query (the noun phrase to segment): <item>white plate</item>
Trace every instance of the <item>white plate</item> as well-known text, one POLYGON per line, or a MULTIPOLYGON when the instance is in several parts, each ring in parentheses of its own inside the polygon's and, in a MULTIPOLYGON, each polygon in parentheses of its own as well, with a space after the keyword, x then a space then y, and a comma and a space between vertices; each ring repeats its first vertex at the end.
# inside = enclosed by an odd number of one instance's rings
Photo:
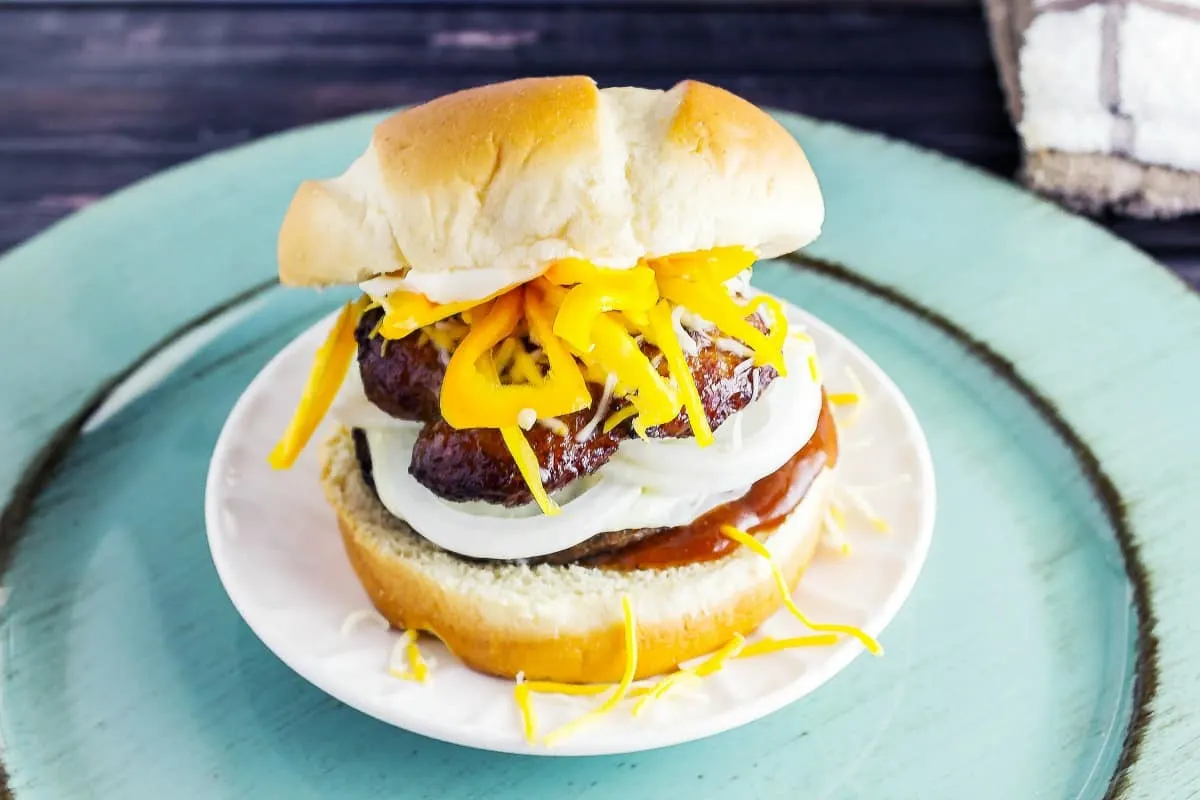
MULTIPOLYGON (((479 674, 463 666, 441 644, 422 639, 422 650, 434 663, 430 683, 420 684, 389 677, 386 665, 398 633, 364 625, 342 634, 347 616, 370 605, 345 556, 332 511, 325 503, 318 482, 317 447, 310 445, 290 471, 274 472, 266 457, 298 401, 313 356, 333 319, 331 315, 298 337, 261 371, 232 410, 215 448, 207 484, 206 517, 212 557, 229 597, 257 636, 291 668, 328 694, 365 713, 405 729, 442 740, 490 750, 547 755, 582 755, 632 752, 675 744, 715 734, 760 718, 818 688, 863 651, 860 644, 850 638, 828 647, 790 650, 733 662, 694 688, 669 695, 635 719, 629 712, 632 701, 550 749, 526 743, 510 682, 479 674)), ((852 514, 847 536, 853 551, 848 557, 825 547, 813 561, 795 593, 796 603, 814 620, 852 624, 878 636, 908 596, 926 556, 933 527, 935 496, 929 448, 912 410, 892 381, 848 340, 812 316, 793 308, 788 314, 816 340, 827 387, 834 391, 850 389, 849 367, 866 387, 867 403, 854 425, 842 430, 839 481, 860 488, 893 531, 883 535, 852 514)), ((594 706, 598 699, 539 695, 534 697, 540 731, 545 733, 594 706)), ((766 622, 759 632, 778 637, 802 635, 805 629, 784 610, 766 622)))

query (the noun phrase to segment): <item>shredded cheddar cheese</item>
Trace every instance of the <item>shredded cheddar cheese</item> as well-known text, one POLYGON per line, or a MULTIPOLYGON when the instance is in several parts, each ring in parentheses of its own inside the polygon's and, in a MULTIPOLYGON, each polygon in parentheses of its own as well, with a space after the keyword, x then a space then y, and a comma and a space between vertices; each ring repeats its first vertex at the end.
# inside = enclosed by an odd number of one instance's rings
POLYGON ((752 265, 757 254, 740 246, 652 258, 625 269, 604 268, 578 258, 554 262, 539 278, 479 300, 439 304, 416 292, 396 291, 383 298, 363 298, 345 310, 319 355, 294 420, 270 458, 278 469, 291 465, 330 406, 355 351, 354 326, 367 303, 385 310, 372 335, 382 337, 381 353, 390 341, 419 332, 421 342, 434 346, 446 368, 440 396, 441 417, 454 428, 488 428, 499 430, 534 498, 547 514, 558 509, 547 497, 533 450, 517 431, 594 406, 590 383, 606 386, 587 434, 602 424, 606 432, 632 417, 635 434, 645 439, 647 429, 674 420, 685 408, 696 440, 703 447, 714 439, 686 355, 697 346, 680 322, 687 311, 708 337, 747 357, 748 366, 770 364, 784 374, 782 349, 789 330, 780 302, 764 294, 745 301, 734 295, 733 280, 752 265), (618 398, 622 409, 609 417, 603 406, 618 398), (643 349, 650 343, 661 351, 651 359, 643 349))
POLYGON ((788 649, 829 646, 836 644, 839 638, 836 634, 827 633, 814 635, 777 639, 767 637, 747 645, 737 654, 737 658, 748 658, 780 651, 788 649))
POLYGON ((521 474, 530 489, 535 500, 545 515, 555 515, 561 513, 561 508, 548 494, 542 482, 540 472, 541 468, 535 452, 518 425, 504 426, 499 429, 504 442, 512 455, 521 474))
POLYGON ((531 691, 528 685, 519 679, 514 687, 514 700, 522 720, 522 728, 526 741, 532 745, 537 744, 536 731, 536 724, 530 696, 531 691))
POLYGON ((800 622, 813 631, 842 634, 857 639, 872 654, 881 655, 883 651, 879 644, 869 635, 854 626, 822 623, 816 623, 807 618, 795 604, 785 578, 773 556, 763 543, 747 533, 731 525, 723 525, 720 529, 723 534, 746 547, 769 562, 777 586, 785 606, 800 622))
POLYGON ((387 295, 386 310, 379 327, 379 334, 389 339, 400 339, 419 329, 474 308, 489 301, 492 297, 477 300, 442 304, 436 304, 420 293, 398 291, 387 295))
POLYGON ((420 683, 426 683, 428 675, 428 668, 423 658, 415 637, 408 644, 406 650, 409 664, 409 668, 415 680, 420 683))
POLYGON ((710 445, 714 439, 700 395, 672 321, 672 309, 667 301, 660 301, 651 313, 650 319, 655 338, 655 342, 665 357, 671 375, 676 378, 683 405, 687 410, 689 422, 697 443, 701 447, 710 445))
POLYGON ((524 681, 525 685, 533 692, 583 696, 589 696, 601 694, 613 688, 613 684, 572 684, 550 681, 524 681))
POLYGON ((604 433, 608 433, 623 422, 637 414, 637 409, 632 405, 628 405, 609 415, 603 424, 602 429, 604 433))
POLYGON ((830 503, 828 507, 828 512, 830 516, 839 530, 845 530, 846 526, 846 517, 838 505, 830 503))
POLYGON ((316 354, 299 404, 283 435, 269 455, 269 464, 276 469, 286 469, 292 466, 327 412, 338 392, 357 351, 357 344, 354 333, 366 301, 365 296, 344 305, 326 339, 316 354))
POLYGON ((404 631, 394 647, 388 670, 389 674, 399 679, 414 681, 420 683, 426 683, 428 679, 429 668, 422 655, 417 642, 418 632, 412 628, 404 631), (403 658, 407 660, 407 669, 399 669, 396 664, 403 658))
POLYGON ((613 710, 627 694, 637 669, 637 638, 636 621, 630 597, 624 594, 621 598, 624 624, 624 653, 625 663, 622 677, 610 696, 599 706, 547 735, 544 740, 545 746, 551 746, 576 732, 581 728, 613 710))
MULTIPOLYGON (((592 327, 602 313, 617 310, 647 313, 659 299, 654 271, 646 266, 625 270, 592 268, 588 274, 567 275, 566 278, 582 278, 565 294, 554 323, 554 333, 582 354, 593 350, 592 327)), ((549 273, 548 280, 556 283, 555 278, 562 270, 556 265, 549 273)))
POLYGON ((633 716, 640 716, 649 704, 665 695, 671 688, 679 684, 682 680, 703 678, 720 670, 728 659, 735 657, 741 652, 745 645, 745 639, 739 634, 735 634, 731 641, 714 653, 702 663, 692 668, 682 668, 660 680, 633 706, 633 716))

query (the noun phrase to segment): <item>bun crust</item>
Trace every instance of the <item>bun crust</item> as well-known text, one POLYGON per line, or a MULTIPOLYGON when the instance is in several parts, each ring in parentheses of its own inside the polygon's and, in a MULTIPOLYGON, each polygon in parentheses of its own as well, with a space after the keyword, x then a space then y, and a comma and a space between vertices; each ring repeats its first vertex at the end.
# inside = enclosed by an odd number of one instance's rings
POLYGON ((405 285, 436 300, 475 298, 448 296, 443 273, 469 271, 478 298, 531 278, 557 258, 579 257, 612 267, 630 267, 642 258, 736 244, 757 250, 764 259, 794 250, 817 237, 825 214, 817 181, 798 143, 770 115, 727 91, 690 80, 665 91, 631 88, 599 89, 589 77, 530 78, 464 90, 400 112, 379 124, 365 153, 338 179, 304 182, 294 197, 280 233, 278 250, 281 281, 295 285, 358 283, 377 275, 409 269, 405 285))
MULTIPOLYGON (((520 672, 527 678, 577 683, 619 681, 625 665, 620 595, 630 594, 637 618, 638 678, 665 673, 687 660, 717 650, 736 633, 749 634, 782 606, 768 562, 743 548, 718 561, 662 570, 619 572, 592 568, 469 562, 435 547, 385 510, 363 480, 348 431, 342 429, 326 444, 322 458, 322 480, 327 498, 336 511, 346 550, 354 569, 375 607, 394 627, 427 631, 442 640, 465 664, 479 671, 513 679, 520 672)), ((818 477, 800 507, 766 538, 790 586, 794 586, 815 551, 833 477, 827 469, 818 477)))

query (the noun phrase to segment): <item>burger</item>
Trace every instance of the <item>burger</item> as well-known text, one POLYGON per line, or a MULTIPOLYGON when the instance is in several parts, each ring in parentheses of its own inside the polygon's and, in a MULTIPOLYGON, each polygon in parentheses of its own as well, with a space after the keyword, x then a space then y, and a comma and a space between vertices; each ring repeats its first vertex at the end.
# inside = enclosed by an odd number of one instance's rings
POLYGON ((356 285, 361 294, 342 309, 317 355, 297 412, 270 458, 275 468, 288 468, 328 414, 337 426, 321 453, 321 479, 354 570, 378 612, 397 628, 433 634, 469 667, 492 675, 568 683, 608 682, 661 674, 752 632, 785 604, 816 550, 838 459, 838 436, 811 340, 789 327, 785 303, 748 285, 753 263, 798 249, 819 235, 824 206, 816 178, 799 144, 770 115, 727 91, 691 80, 669 89, 600 88, 586 76, 516 80, 463 91, 397 113, 377 125, 365 152, 337 179, 303 182, 289 206, 278 240, 279 278, 293 286, 356 285))

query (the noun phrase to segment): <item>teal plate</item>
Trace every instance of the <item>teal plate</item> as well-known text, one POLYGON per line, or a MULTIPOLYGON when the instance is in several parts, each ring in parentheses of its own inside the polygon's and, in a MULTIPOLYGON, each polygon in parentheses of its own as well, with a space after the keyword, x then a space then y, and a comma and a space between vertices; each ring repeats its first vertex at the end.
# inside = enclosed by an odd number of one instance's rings
POLYGON ((1200 442, 1200 303, 1182 284, 1128 246, 1040 201, 936 156, 840 127, 779 115, 806 147, 825 188, 830 222, 808 260, 780 261, 757 271, 758 284, 803 306, 847 334, 894 378, 916 409, 930 441, 940 486, 937 528, 923 577, 885 636, 886 658, 858 660, 817 693, 760 721, 714 738, 644 754, 583 759, 539 759, 469 750, 393 729, 337 703, 290 672, 250 633, 223 593, 207 553, 203 516, 204 477, 214 441, 235 398, 273 353, 341 297, 274 287, 274 234, 291 193, 302 178, 337 173, 360 150, 376 117, 361 117, 290 134, 199 161, 137 186, 58 226, 0 261, 0 336, 7 344, 0 397, 2 532, 6 555, 0 723, 8 785, 17 798, 116 797, 663 797, 995 798, 1188 797, 1200 793, 1200 655, 1194 613, 1200 606, 1200 492, 1192 457, 1200 442))

